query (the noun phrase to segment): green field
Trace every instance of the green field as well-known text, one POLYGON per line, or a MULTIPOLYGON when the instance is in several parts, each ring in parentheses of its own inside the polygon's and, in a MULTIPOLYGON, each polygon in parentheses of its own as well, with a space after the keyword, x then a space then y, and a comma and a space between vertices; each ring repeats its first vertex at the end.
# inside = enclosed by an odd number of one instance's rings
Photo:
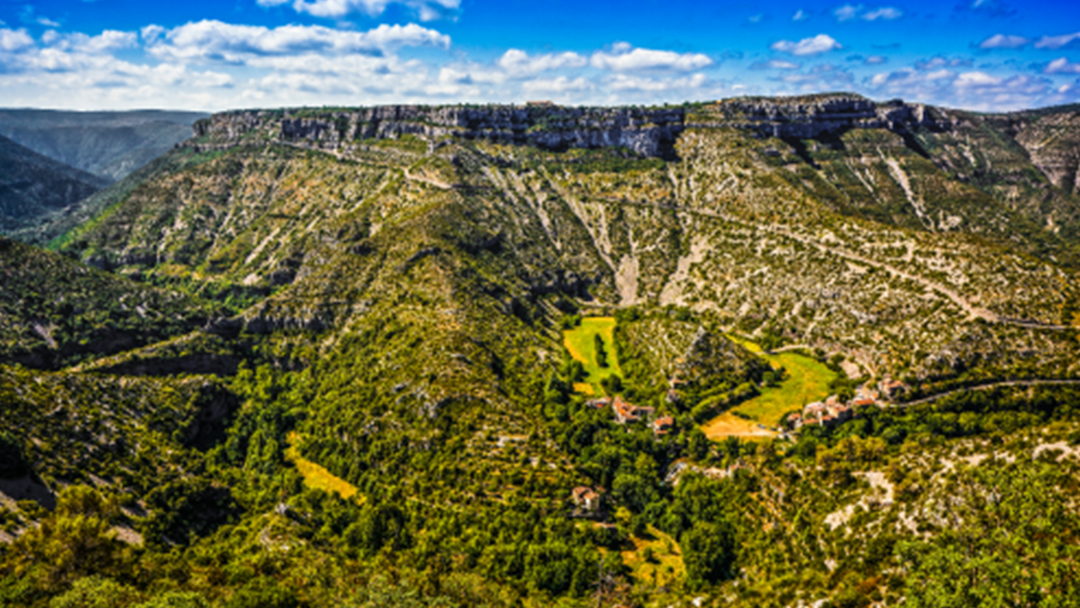
POLYGON ((735 413, 743 414, 756 422, 772 427, 779 426, 783 415, 792 411, 800 409, 808 403, 824 400, 829 394, 829 385, 836 376, 834 372, 817 360, 794 352, 768 354, 755 344, 732 337, 733 340, 765 359, 775 368, 783 367, 787 372, 787 376, 779 387, 763 389, 760 395, 739 405, 704 426, 710 437, 724 435, 718 432, 709 433, 708 429, 712 427, 716 430, 722 427, 721 423, 735 413))
POLYGON ((615 351, 613 334, 616 323, 614 317, 587 317, 582 319, 580 326, 570 330, 564 330, 564 344, 572 357, 582 363, 587 374, 587 382, 594 387, 596 393, 600 393, 599 386, 601 380, 606 377, 615 374, 622 376, 617 355, 615 351), (595 335, 600 336, 604 343, 607 354, 607 367, 600 367, 597 362, 595 348, 595 335))

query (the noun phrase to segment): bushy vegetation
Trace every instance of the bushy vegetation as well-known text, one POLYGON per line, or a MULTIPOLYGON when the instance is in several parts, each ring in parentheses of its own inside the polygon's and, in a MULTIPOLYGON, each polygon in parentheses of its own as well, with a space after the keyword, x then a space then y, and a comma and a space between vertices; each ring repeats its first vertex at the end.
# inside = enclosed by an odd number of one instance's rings
MULTIPOLYGON (((619 150, 552 152, 480 141, 342 141, 333 154, 273 142, 275 111, 251 137, 210 153, 177 150, 171 165, 126 186, 97 218, 58 243, 64 251, 144 282, 119 281, 66 260, 42 258, 74 279, 103 281, 86 290, 116 300, 72 315, 74 331, 50 335, 79 343, 101 326, 154 327, 139 348, 58 372, 0 366, 0 490, 20 494, 0 512, 0 605, 80 605, 213 607, 623 605, 633 606, 708 605, 1067 605, 1073 598, 1076 522, 1067 506, 1077 484, 1077 389, 1067 384, 939 392, 1013 378, 1076 378, 1079 345, 1074 331, 1054 325, 1080 301, 1069 269, 993 244, 915 226, 892 186, 882 217, 872 220, 842 148, 806 146, 821 169, 765 153, 780 143, 704 122, 682 134, 677 161, 633 158, 619 150), (699 425, 719 413, 738 413, 768 423, 826 392, 851 393, 857 382, 889 374, 910 384, 909 397, 938 396, 919 406, 867 410, 834 429, 807 426, 794 441, 710 441, 699 425), (656 409, 643 420, 617 424, 610 408, 589 403, 604 393, 656 409), (183 362, 198 358, 221 367, 215 376, 185 375, 183 362), (134 294, 161 304, 119 316, 134 294), (772 349, 807 344, 807 352, 752 353, 753 342, 772 349), (671 416, 672 427, 658 433, 649 419, 671 416), (220 315, 203 332, 195 318, 220 315)), ((985 200, 935 174, 924 160, 896 151, 893 161, 921 176, 908 185, 926 198, 947 185, 970 212, 985 200)), ((11 328, 57 311, 60 286, 21 280, 10 307, 32 306, 11 328)), ((851 133, 850 150, 900 145, 890 137, 851 133)), ((340 134, 339 111, 307 109, 340 134)), ((38 262, 22 252, 9 258, 18 273, 38 262)), ((872 167, 882 184, 895 169, 887 160, 872 167)))

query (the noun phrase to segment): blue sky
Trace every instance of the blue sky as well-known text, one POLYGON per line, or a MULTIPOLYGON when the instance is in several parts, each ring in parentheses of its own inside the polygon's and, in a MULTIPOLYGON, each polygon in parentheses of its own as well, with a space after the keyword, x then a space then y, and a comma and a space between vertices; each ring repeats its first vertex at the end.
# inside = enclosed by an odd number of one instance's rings
POLYGON ((569 104, 647 104, 705 100, 746 95, 775 95, 844 90, 879 99, 896 98, 989 112, 1080 102, 1080 1, 957 0, 906 2, 743 2, 526 0, 191 0, 161 3, 126 0, 0 0, 0 106, 87 109, 171 108, 221 110, 230 108, 404 103, 515 102, 542 98, 569 104))

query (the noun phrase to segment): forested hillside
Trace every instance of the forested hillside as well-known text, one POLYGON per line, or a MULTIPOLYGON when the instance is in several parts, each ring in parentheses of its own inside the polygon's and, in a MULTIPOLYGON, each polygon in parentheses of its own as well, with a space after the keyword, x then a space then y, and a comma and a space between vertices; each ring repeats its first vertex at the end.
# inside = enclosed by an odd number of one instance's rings
POLYGON ((298 110, 225 113, 196 124, 196 137, 91 199, 50 243, 58 254, 3 240, 0 315, 8 346, 0 372, 2 414, 0 486, 0 603, 22 606, 674 606, 1069 605, 1078 599, 1075 508, 1080 438, 1080 293, 1071 256, 1079 242, 1066 228, 1077 201, 1066 160, 1025 146, 1041 128, 1072 138, 1070 109, 994 117, 840 95, 639 109, 467 107, 298 110), (828 423, 786 424, 816 393, 861 405, 828 423), (1008 138, 998 148, 974 143, 979 133, 1008 138), (975 145, 992 170, 962 150, 975 145))
POLYGON ((45 157, 0 135, 0 232, 5 233, 15 233, 47 222, 70 206, 91 195, 109 184, 108 180, 90 174, 45 157))

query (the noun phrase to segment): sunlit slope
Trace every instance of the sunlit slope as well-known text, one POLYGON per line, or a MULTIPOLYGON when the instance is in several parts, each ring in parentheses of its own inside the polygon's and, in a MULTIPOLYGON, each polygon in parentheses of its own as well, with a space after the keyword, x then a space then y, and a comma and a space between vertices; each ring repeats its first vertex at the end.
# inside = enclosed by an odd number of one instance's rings
POLYGON ((633 160, 608 151, 541 152, 531 148, 450 142, 432 151, 409 140, 353 148, 333 154, 278 145, 230 148, 210 161, 144 183, 65 247, 89 261, 184 284, 206 294, 241 293, 249 302, 276 293, 244 315, 256 331, 287 327, 320 330, 341 326, 371 303, 353 294, 393 267, 402 270, 427 258, 460 260, 493 284, 503 307, 550 295, 622 305, 676 303, 714 312, 747 331, 770 329, 794 341, 854 351, 859 363, 883 371, 945 377, 979 367, 1000 371, 1021 363, 1015 353, 1038 352, 1047 373, 1070 374, 1072 344, 1058 325, 1077 305, 1076 284, 1068 270, 959 234, 911 230, 842 215, 813 188, 792 180, 770 155, 771 143, 728 128, 691 128, 676 143, 681 161, 633 160), (484 257, 482 267, 468 260, 484 257))

